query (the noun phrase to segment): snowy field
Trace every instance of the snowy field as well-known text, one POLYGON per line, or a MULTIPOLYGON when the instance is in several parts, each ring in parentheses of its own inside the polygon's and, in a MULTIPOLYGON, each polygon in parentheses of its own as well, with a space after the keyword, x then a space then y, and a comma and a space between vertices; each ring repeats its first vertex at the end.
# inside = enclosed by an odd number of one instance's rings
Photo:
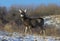
POLYGON ((28 35, 26 36, 22 37, 24 36, 20 37, 14 37, 4 36, 0 36, 0 41, 3 41, 1 40, 5 39, 9 41, 60 41, 60 38, 58 37, 54 38, 56 37, 48 36, 47 37, 45 36, 46 37, 38 36, 28 35))
POLYGON ((8 36, 7 34, 9 33, 0 31, 0 41, 4 40, 5 41, 60 41, 60 37, 48 36, 43 36, 31 35, 27 35, 23 36, 22 34, 19 34, 15 32, 11 35, 13 36, 8 36))

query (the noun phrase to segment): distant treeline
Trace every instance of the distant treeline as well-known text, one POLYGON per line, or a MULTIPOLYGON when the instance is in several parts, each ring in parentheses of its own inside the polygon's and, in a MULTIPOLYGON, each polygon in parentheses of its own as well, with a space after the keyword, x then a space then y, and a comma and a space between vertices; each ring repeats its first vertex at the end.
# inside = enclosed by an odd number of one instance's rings
POLYGON ((0 6, 0 24, 5 24, 11 21, 15 21, 17 24, 21 24, 20 17, 19 9, 21 8, 26 9, 27 9, 27 13, 26 11, 27 16, 32 17, 30 16, 35 17, 37 17, 50 15, 60 14, 60 6, 58 6, 54 4, 50 5, 47 5, 49 6, 43 5, 37 6, 35 7, 31 6, 27 6, 23 7, 25 6, 20 6, 14 5, 8 8, 7 8, 4 6, 0 6))

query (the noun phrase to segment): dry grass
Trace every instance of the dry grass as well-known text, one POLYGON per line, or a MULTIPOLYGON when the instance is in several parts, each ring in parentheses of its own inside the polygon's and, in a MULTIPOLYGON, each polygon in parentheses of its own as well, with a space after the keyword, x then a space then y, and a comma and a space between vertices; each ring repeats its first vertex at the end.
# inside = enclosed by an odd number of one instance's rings
MULTIPOLYGON (((17 32, 24 33, 25 27, 24 26, 20 26, 18 29, 18 26, 14 25, 14 26, 10 24, 6 24, 3 28, 5 28, 3 30, 10 32, 17 32)), ((57 29, 52 27, 50 28, 46 28, 46 32, 45 35, 50 36, 60 36, 60 29, 57 29)), ((34 29, 31 29, 33 35, 34 34, 39 35, 40 33, 39 34, 40 30, 41 29, 36 28, 32 28, 34 29)), ((29 29, 27 33, 29 33, 30 35, 30 33, 29 29)), ((0 30, 1 30, 1 29, 0 28, 0 30)))

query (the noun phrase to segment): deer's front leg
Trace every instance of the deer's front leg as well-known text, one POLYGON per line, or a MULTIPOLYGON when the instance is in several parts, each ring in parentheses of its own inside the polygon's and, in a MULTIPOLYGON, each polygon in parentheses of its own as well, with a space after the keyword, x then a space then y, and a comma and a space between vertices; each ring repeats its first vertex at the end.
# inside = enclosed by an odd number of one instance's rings
POLYGON ((25 35, 27 33, 28 27, 26 25, 25 31, 25 35))
POLYGON ((31 26, 29 26, 29 29, 31 35, 32 33, 31 26))

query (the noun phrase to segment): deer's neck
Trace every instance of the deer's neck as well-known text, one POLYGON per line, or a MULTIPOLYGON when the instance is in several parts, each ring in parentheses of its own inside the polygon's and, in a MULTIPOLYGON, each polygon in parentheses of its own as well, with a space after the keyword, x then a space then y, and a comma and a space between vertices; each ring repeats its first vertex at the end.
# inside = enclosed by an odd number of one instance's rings
POLYGON ((29 17, 26 16, 25 15, 22 19, 22 21, 24 21, 29 17))

